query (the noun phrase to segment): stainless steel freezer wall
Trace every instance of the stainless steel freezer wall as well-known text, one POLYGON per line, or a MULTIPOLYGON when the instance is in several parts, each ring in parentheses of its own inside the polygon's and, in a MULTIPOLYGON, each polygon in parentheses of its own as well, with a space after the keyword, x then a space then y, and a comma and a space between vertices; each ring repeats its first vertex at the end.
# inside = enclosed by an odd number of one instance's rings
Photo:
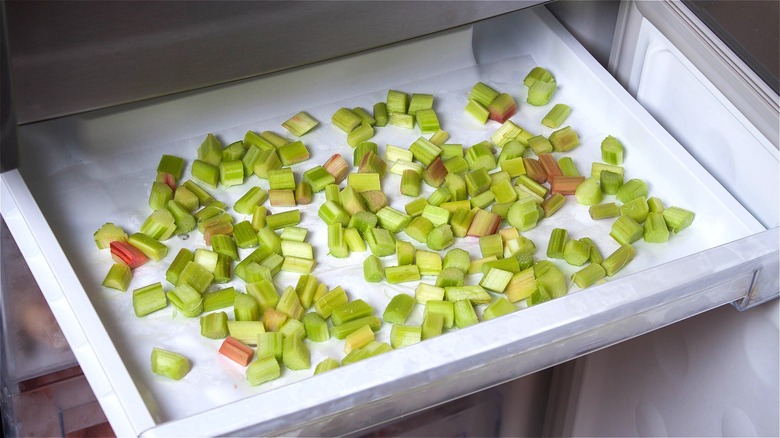
POLYGON ((537 0, 465 2, 415 1, 335 1, 313 2, 279 1, 164 1, 81 1, 77 2, 15 1, 5 2, 17 114, 21 124, 205 87, 310 64, 430 34, 541 3, 537 0))

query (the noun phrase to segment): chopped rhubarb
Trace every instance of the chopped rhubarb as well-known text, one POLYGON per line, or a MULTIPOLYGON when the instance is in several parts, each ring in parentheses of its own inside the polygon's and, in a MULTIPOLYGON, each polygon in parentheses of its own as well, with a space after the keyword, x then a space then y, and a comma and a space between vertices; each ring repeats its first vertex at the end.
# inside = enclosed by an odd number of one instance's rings
POLYGON ((232 337, 228 336, 219 348, 219 353, 239 364, 246 367, 251 361, 254 352, 252 348, 232 337))
POLYGON ((501 93, 495 97, 491 103, 487 107, 490 113, 489 118, 499 123, 503 123, 516 113, 516 104, 513 98, 508 93, 501 93))
POLYGON ((126 264, 132 269, 136 268, 144 264, 148 259, 139 249, 127 242, 115 241, 110 243, 110 251, 114 260, 126 264))

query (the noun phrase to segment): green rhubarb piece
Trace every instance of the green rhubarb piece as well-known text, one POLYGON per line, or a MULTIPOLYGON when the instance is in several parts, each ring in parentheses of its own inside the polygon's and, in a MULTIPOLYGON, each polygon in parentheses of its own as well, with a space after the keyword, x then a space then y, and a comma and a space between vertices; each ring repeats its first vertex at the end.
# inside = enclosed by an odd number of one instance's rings
POLYGON ((355 228, 359 232, 361 236, 365 239, 370 230, 376 227, 378 220, 375 214, 368 211, 360 211, 362 212, 355 213, 349 220, 347 228, 355 228))
MULTIPOLYGON (((490 270, 494 268, 509 272, 514 274, 521 270, 520 264, 517 258, 512 256, 510 256, 505 258, 488 261, 482 264, 480 268, 480 272, 484 275, 487 275, 490 270)), ((498 257, 494 255, 483 258, 483 259, 488 259, 492 257, 498 257)))
POLYGON ((549 197, 542 202, 541 206, 544 212, 543 216, 546 218, 552 216, 556 212, 562 208, 566 201, 565 196, 559 193, 554 193, 549 197))
POLYGON ((167 254, 169 248, 155 239, 143 233, 134 233, 129 236, 127 242, 134 246, 149 258, 156 261, 161 261, 167 254))
POLYGON ((534 200, 531 198, 524 198, 517 201, 509 210, 507 217, 507 223, 521 231, 526 231, 535 227, 541 215, 534 200))
POLYGON ((220 165, 222 154, 222 144, 213 134, 209 133, 199 147, 197 152, 198 160, 201 160, 215 166, 220 165))
POLYGON ((495 200, 495 193, 489 190, 471 198, 471 206, 480 209, 484 209, 491 205, 495 200))
POLYGON ((671 206, 664 209, 662 215, 669 230, 675 234, 690 226, 694 219, 695 215, 692 211, 676 206, 671 206))
POLYGON ((352 107, 352 112, 358 115, 361 119, 361 123, 370 125, 371 126, 376 126, 376 119, 367 111, 361 107, 352 107))
POLYGON ((405 209, 406 213, 414 218, 422 215, 424 209, 428 204, 426 199, 421 197, 410 202, 405 205, 405 209))
POLYGON ((413 326, 394 324, 391 328, 390 339, 392 348, 400 348, 417 343, 421 342, 422 330, 420 326, 413 326))
POLYGON ((169 174, 173 176, 175 180, 179 180, 182 176, 185 165, 185 161, 181 158, 176 156, 171 155, 163 154, 159 162, 157 169, 158 174, 164 173, 165 174, 169 174))
POLYGON ((292 209, 286 211, 273 214, 266 216, 266 229, 275 230, 296 225, 301 221, 300 210, 296 209, 292 209))
POLYGON ((301 140, 286 144, 278 148, 276 151, 283 166, 289 166, 308 160, 311 154, 301 140))
MULTIPOLYGON (((454 157, 463 157, 464 152, 462 144, 441 144, 437 146, 439 146, 442 151, 440 155, 441 159, 446 162, 447 159, 454 157)), ((433 140, 432 136, 430 140, 433 140)), ((434 141, 432 143, 436 144, 434 141)))
POLYGON ((465 250, 459 248, 455 248, 448 251, 445 255, 442 265, 443 269, 451 268, 455 268, 463 272, 467 272, 471 263, 469 253, 465 250))
POLYGON ((622 143, 614 137, 610 135, 603 140, 601 144, 601 151, 602 161, 612 165, 619 165, 623 164, 624 150, 622 143))
POLYGON ((123 292, 126 291, 132 278, 132 269, 127 265, 123 263, 114 263, 109 270, 102 283, 102 286, 112 288, 123 292))
POLYGON ((559 127, 566 119, 571 113, 571 109, 568 105, 560 103, 556 103, 553 107, 543 118, 541 123, 545 126, 555 129, 559 127))
POLYGON ((586 179, 580 184, 577 187, 575 191, 575 198, 579 204, 587 206, 595 205, 601 202, 603 198, 603 195, 597 179, 592 177, 586 179))
POLYGON ((315 366, 314 375, 321 374, 339 367, 342 365, 338 361, 332 358, 326 358, 320 362, 315 366))
POLYGON ((373 107, 374 117, 376 121, 376 126, 381 127, 387 126, 388 118, 388 112, 387 107, 385 102, 376 102, 373 107))
POLYGON ((581 266, 590 260, 590 245, 586 242, 575 239, 571 239, 566 242, 563 252, 563 258, 569 265, 576 266, 581 266))
POLYGON ((337 339, 343 339, 348 335, 360 329, 365 325, 369 325, 373 331, 378 331, 381 326, 381 320, 376 316, 372 315, 354 320, 331 328, 331 335, 337 339))
POLYGON ((327 323, 318 313, 310 312, 303 316, 303 322, 306 333, 306 337, 314 342, 326 342, 330 337, 327 323))
POLYGON ((388 125, 395 126, 406 129, 410 130, 414 128, 415 122, 415 116, 410 114, 406 114, 399 112, 390 112, 389 115, 388 125))
POLYGON ((94 240, 99 250, 100 249, 105 249, 110 247, 110 243, 114 241, 126 242, 128 238, 127 233, 120 227, 112 223, 105 223, 93 234, 94 240))
POLYGON ((164 208, 162 209, 156 210, 149 215, 142 224, 139 230, 141 233, 155 240, 167 240, 172 236, 177 228, 175 218, 171 212, 164 208))
POLYGON ((360 125, 363 119, 358 114, 354 113, 351 109, 342 107, 337 110, 332 116, 331 120, 334 126, 348 134, 360 125))
POLYGON ((643 228, 644 228, 643 235, 644 241, 652 243, 662 243, 668 241, 669 235, 669 231, 662 212, 650 212, 647 216, 643 228))
POLYGON ((158 182, 156 181, 152 183, 148 204, 153 210, 164 209, 167 203, 173 199, 173 189, 167 184, 163 182, 158 182))
POLYGON ((417 110, 415 115, 416 121, 419 127, 421 132, 425 134, 430 133, 434 133, 440 130, 440 124, 437 116, 435 111, 431 108, 417 110))
POLYGON ((601 265, 605 269, 606 276, 610 277, 613 276, 629 263, 635 257, 635 249, 629 244, 623 244, 611 254, 605 258, 601 265))
POLYGON ((403 172, 401 180, 401 185, 400 189, 402 194, 408 196, 415 197, 419 196, 421 188, 421 177, 418 173, 410 169, 408 169, 403 172))
POLYGON ((506 288, 504 293, 509 302, 514 303, 526 299, 532 295, 537 289, 536 279, 532 266, 525 269, 513 275, 513 276, 506 288))
POLYGON ((319 285, 319 282, 315 276, 306 274, 300 276, 295 288, 303 307, 307 309, 310 308, 313 303, 315 295, 319 285))
POLYGON ((257 335, 257 350, 256 352, 258 357, 269 356, 278 360, 282 360, 284 335, 280 332, 265 331, 257 335))
POLYGON ((643 180, 634 178, 627 181, 617 190, 616 197, 623 204, 627 203, 639 197, 647 197, 648 193, 648 186, 643 180))
POLYGON ((412 217, 393 208, 388 206, 386 206, 375 213, 378 221, 378 225, 394 234, 399 232, 405 228, 411 221, 412 217))
POLYGON ((367 191, 381 191, 380 175, 377 173, 353 173, 348 176, 347 184, 352 188, 359 193, 367 191))
POLYGON ((415 290, 415 296, 414 298, 417 303, 424 304, 431 300, 438 301, 442 301, 445 296, 445 289, 442 287, 440 287, 420 282, 415 290))
POLYGON ((188 233, 194 230, 196 226, 196 220, 192 214, 175 200, 171 200, 165 205, 168 212, 174 217, 174 223, 176 227, 173 234, 180 235, 188 233))
POLYGON ((353 228, 346 228, 343 233, 344 235, 344 240, 348 247, 351 252, 363 252, 367 251, 367 247, 365 242, 357 229, 353 228))
POLYGON ((191 174, 194 179, 213 188, 216 188, 219 182, 220 174, 220 169, 216 166, 201 160, 194 160, 191 169, 191 174))
POLYGON ((214 312, 200 317, 200 323, 201 335, 210 339, 224 339, 228 334, 228 329, 227 324, 228 318, 226 312, 214 312))
POLYGON ((348 133, 347 140, 348 145, 352 147, 356 147, 360 143, 370 140, 375 134, 375 130, 371 125, 362 123, 360 125, 348 133))
POLYGON ((491 149, 490 143, 487 140, 474 145, 471 147, 465 150, 464 158, 469 165, 470 170, 473 171, 479 169, 493 170, 497 165, 497 161, 491 149))
POLYGON ((554 228, 551 232, 547 247, 546 256, 550 258, 563 259, 563 252, 565 245, 567 241, 567 230, 562 228, 554 228))
POLYGON ((255 186, 251 188, 234 204, 233 208, 237 213, 247 215, 252 214, 254 207, 263 203, 268 198, 268 193, 260 187, 255 186))
POLYGON ((299 319, 303 316, 304 310, 300 298, 295 290, 292 286, 288 286, 281 295, 276 307, 277 310, 285 314, 290 318, 295 319, 299 319))
POLYGON ((566 280, 562 272, 551 262, 547 260, 541 260, 534 265, 534 272, 538 286, 542 286, 551 298, 557 298, 566 295, 568 291, 566 280))
POLYGON ((269 171, 281 168, 282 164, 276 149, 272 149, 268 150, 262 150, 257 155, 252 170, 256 176, 262 179, 268 179, 268 175, 269 171))
POLYGON ((243 184, 244 180, 244 169, 242 161, 230 161, 224 162, 224 161, 219 164, 219 181, 223 186, 228 187, 243 184))
POLYGON ((465 179, 469 196, 473 197, 489 190, 492 182, 492 179, 485 168, 480 168, 466 174, 465 179))
POLYGON ((443 163, 445 168, 449 174, 454 174, 460 176, 464 176, 469 170, 469 164, 464 157, 465 156, 457 155, 444 159, 443 163))
POLYGON ((364 279, 369 282, 377 282, 381 281, 384 277, 384 269, 382 265, 381 260, 377 256, 372 254, 367 257, 364 261, 363 265, 363 269, 364 279))
POLYGON ((418 266, 416 265, 392 266, 384 268, 384 273, 388 283, 394 284, 398 283, 415 281, 420 280, 421 276, 418 266))
POLYGON ((186 264, 194 260, 194 255, 188 248, 182 248, 177 254, 166 271, 166 280, 175 286, 178 282, 179 277, 186 264))
POLYGON ((478 318, 470 300, 464 299, 455 302, 453 306, 454 316, 454 324, 460 329, 476 324, 478 322, 478 318))
POLYGON ((247 294, 237 293, 234 298, 234 313, 236 321, 256 321, 260 320, 261 312, 260 306, 255 298, 247 294))
POLYGON ((329 254, 334 257, 339 258, 345 258, 349 256, 349 248, 344 239, 344 227, 339 223, 332 223, 334 224, 329 224, 327 229, 329 254))
POLYGON ((398 240, 396 242, 396 253, 398 265, 408 265, 414 263, 415 253, 415 247, 409 242, 398 240))
POLYGON ((450 219, 451 214, 449 210, 429 204, 424 207, 421 217, 429 220, 433 226, 437 226, 448 223, 450 219))
POLYGON ((278 360, 272 355, 258 355, 257 359, 250 363, 246 369, 246 377, 248 382, 253 386, 257 386, 263 383, 277 379, 281 376, 281 369, 278 360))
POLYGON ((419 137, 416 141, 412 143, 409 149, 412 153, 415 159, 422 163, 426 167, 430 165, 441 153, 441 149, 436 145, 432 143, 427 139, 423 137, 419 137))
POLYGON ((589 208, 589 214, 593 220, 597 220, 607 218, 613 218, 619 216, 620 210, 618 206, 613 202, 604 203, 593 205, 589 208))
POLYGON ((556 82, 553 80, 546 82, 537 80, 528 88, 527 101, 530 104, 536 106, 541 106, 546 105, 549 101, 556 88, 556 82))
POLYGON ((285 121, 281 125, 294 135, 298 137, 302 136, 318 125, 318 121, 306 112, 300 112, 285 121))
POLYGON ((392 324, 404 324, 414 308, 415 301, 414 298, 409 295, 403 293, 399 293, 392 298, 385 309, 382 318, 384 321, 392 324))
POLYGON ((482 82, 477 82, 470 91, 469 95, 469 99, 473 100, 486 107, 499 95, 499 92, 494 89, 488 85, 482 82))
POLYGON ((459 208, 451 215, 450 224, 454 237, 464 237, 467 235, 470 228, 477 213, 477 209, 470 209, 459 208))
POLYGON ((302 339, 306 337, 306 330, 304 325, 301 321, 294 319, 287 319, 278 330, 285 338, 292 337, 296 337, 302 339))
POLYGON ((134 311, 137 317, 142 317, 149 314, 166 307, 167 303, 166 295, 161 283, 158 282, 133 290, 132 302, 134 311))
POLYGON ((153 373, 162 376, 175 380, 180 380, 189 373, 191 366, 190 360, 180 354, 156 347, 153 347, 151 355, 151 368, 153 373))
POLYGON ((246 149, 242 140, 234 142, 222 149, 222 161, 228 161, 241 160, 245 153, 246 149))
MULTIPOLYGON (((255 229, 249 221, 242 221, 235 225, 233 229, 233 236, 235 240, 235 243, 238 248, 250 248, 258 246, 258 238, 255 229)), ((213 237, 212 239, 212 245, 213 243, 213 237)))
POLYGON ((639 224, 644 223, 649 213, 649 207, 645 198, 643 197, 638 197, 620 206, 619 210, 621 215, 630 217, 639 224))
POLYGON ((348 298, 344 289, 338 286, 316 299, 314 303, 315 310, 322 318, 329 318, 334 309, 348 302, 348 298))
POLYGON ((444 318, 443 328, 452 328, 454 324, 454 303, 450 301, 430 300, 425 303, 423 314, 424 319, 428 314, 435 313, 440 315, 444 318))
POLYGON ((167 298, 182 315, 189 318, 195 317, 201 315, 203 311, 203 302, 201 294, 190 286, 186 284, 176 285, 174 289, 166 294, 167 298))
MULTIPOLYGON (((497 293, 503 293, 512 278, 513 274, 514 273, 495 268, 490 268, 490 269, 480 282, 480 286, 497 293)), ((461 296, 458 296, 455 300, 465 298, 461 296)))
POLYGON ((330 316, 331 322, 336 326, 358 319, 373 315, 373 308, 367 303, 361 299, 356 299, 340 306, 334 309, 333 310, 330 316))
POLYGON ((382 228, 372 228, 366 233, 365 238, 368 246, 373 254, 379 257, 391 255, 395 253, 395 240, 392 233, 382 228))
POLYGON ((552 144, 554 152, 566 152, 571 150, 580 144, 578 136, 571 126, 566 126, 551 133, 548 138, 549 142, 552 144))
POLYGON ((443 224, 435 227, 428 235, 426 239, 426 244, 432 249, 437 251, 445 249, 454 244, 454 236, 452 228, 449 224, 443 224))
POLYGON ((310 185, 312 192, 319 192, 325 189, 327 186, 336 182, 335 177, 322 166, 316 166, 306 171, 305 171, 302 177, 302 181, 306 182, 310 185))
POLYGON ((183 284, 187 284, 202 294, 206 290, 213 280, 213 274, 194 261, 191 261, 186 263, 179 275, 176 285, 183 284))
POLYGON ((409 101, 408 106, 406 113, 414 115, 420 110, 431 109, 433 108, 434 97, 432 94, 418 93, 413 93, 409 101))
POLYGON ((294 257, 307 259, 311 260, 314 258, 313 253, 313 248, 311 244, 307 242, 299 242, 286 240, 282 240, 281 243, 282 255, 285 257, 294 257))
POLYGON ((643 237, 643 227, 629 216, 619 216, 613 223, 609 234, 621 245, 633 243, 643 237))
MULTIPOLYGON (((249 177, 255 171, 255 167, 263 160, 267 160, 268 156, 263 150, 251 144, 242 157, 240 157, 241 164, 243 168, 243 173, 245 177, 249 177)), ((228 160, 223 159, 223 162, 228 161, 228 160)))
MULTIPOLYGON (((279 254, 281 253, 281 238, 271 227, 267 226, 257 231, 258 241, 259 245, 264 248, 269 250, 274 253, 279 254)), ((254 260, 259 263, 263 260, 254 260)))
POLYGON ((483 312, 483 320, 487 321, 498 317, 509 314, 518 310, 516 306, 510 302, 506 297, 500 297, 485 308, 483 312))
POLYGON ((235 297, 236 293, 234 287, 229 287, 202 294, 203 302, 203 312, 211 312, 215 310, 223 309, 234 305, 235 297))
POLYGON ((388 343, 377 341, 372 341, 364 347, 352 350, 346 355, 342 361, 342 365, 346 365, 357 362, 361 360, 367 359, 392 350, 392 348, 388 343))
POLYGON ((406 93, 396 90, 388 90, 387 95, 386 101, 386 105, 388 113, 407 113, 409 106, 409 97, 406 93))
POLYGON ((592 263, 572 274, 572 281, 579 287, 584 289, 602 279, 606 276, 606 271, 598 264, 592 263))
POLYGON ((646 200, 650 212, 655 212, 662 213, 664 210, 664 205, 662 201, 658 198, 656 197, 651 197, 646 200))
MULTIPOLYGON (((485 289, 494 290, 490 288, 502 289, 494 292, 502 292, 505 287, 500 284, 504 282, 503 276, 509 275, 510 279, 512 274, 504 272, 499 275, 497 272, 491 275, 487 281, 488 285, 477 285, 455 286, 445 287, 445 300, 452 302, 456 302, 462 300, 469 300, 473 305, 488 304, 491 300, 491 296, 485 289)), ((491 271, 500 271, 495 269, 491 271)))

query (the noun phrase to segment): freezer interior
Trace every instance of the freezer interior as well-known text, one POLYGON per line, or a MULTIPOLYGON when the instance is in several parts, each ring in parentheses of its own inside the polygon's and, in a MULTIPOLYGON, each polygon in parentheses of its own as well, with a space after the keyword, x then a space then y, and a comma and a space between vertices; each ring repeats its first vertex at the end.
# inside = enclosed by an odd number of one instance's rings
MULTIPOLYGON (((338 434, 350 433, 541 370, 731 302, 748 303, 752 291, 765 301, 777 296, 777 148, 762 132, 729 115, 740 112, 720 101, 729 111, 713 113, 705 126, 743 129, 738 140, 685 144, 677 140, 701 120, 664 119, 667 87, 661 75, 680 66, 659 53, 668 63, 626 88, 542 5, 334 59, 310 59, 308 64, 212 86, 20 125, 18 169, 3 173, 3 214, 110 422, 117 434, 338 434), (199 318, 186 318, 171 306, 139 319, 133 313, 132 290, 164 280, 168 266, 180 249, 209 248, 197 231, 168 239, 165 259, 136 268, 127 293, 100 286, 113 261, 106 250, 97 250, 92 234, 106 221, 134 233, 151 213, 147 200, 162 153, 185 158, 184 180, 189 178, 198 147, 211 132, 225 145, 243 139, 247 131, 272 131, 305 144, 311 157, 291 166, 298 182, 305 171, 338 153, 345 157, 356 172, 346 134, 334 126, 330 117, 341 108, 370 108, 386 99, 388 90, 434 95, 437 118, 452 142, 467 148, 490 138, 501 125, 493 120, 481 125, 464 112, 470 90, 479 81, 511 95, 518 104, 512 120, 530 133, 548 136, 555 130, 539 123, 555 103, 566 103, 573 109, 565 124, 576 130, 580 144, 568 153, 581 174, 589 176, 591 163, 601 161, 600 141, 610 134, 625 144, 625 179, 640 178, 666 206, 678 206, 696 212, 692 225, 661 244, 635 242, 636 257, 620 272, 603 283, 580 290, 569 278, 580 268, 554 259, 570 286, 568 295, 530 307, 520 300, 513 313, 461 329, 315 376, 314 365, 326 358, 344 358, 344 341, 308 342, 312 368, 299 371, 284 370, 279 379, 254 387, 245 380, 245 369, 215 354, 220 342, 201 336, 199 318), (186 353, 194 366, 184 379, 175 382, 150 373, 149 356, 153 346, 186 353), (527 105, 523 77, 538 65, 554 74, 558 88, 545 106, 527 105), (302 110, 320 122, 312 131, 298 138, 285 131, 281 124, 302 110), (767 190, 747 190, 751 168, 759 170, 767 190)), ((328 230, 318 213, 326 194, 319 191, 311 204, 297 206, 317 263, 311 274, 330 289, 341 285, 351 299, 363 299, 379 317, 394 294, 414 295, 418 283, 366 283, 362 264, 370 250, 339 259, 328 254, 328 230)), ((610 235, 612 221, 592 221, 587 209, 570 195, 561 210, 521 234, 535 243, 535 259, 545 259, 551 230, 564 227, 571 238, 590 237, 606 258, 620 246, 610 235)), ((406 148, 423 135, 418 128, 386 126, 373 130, 379 156, 384 157, 387 144, 406 148)), ((242 185, 206 190, 230 207, 253 186, 269 189, 268 181, 251 174, 242 185)), ((400 193, 400 176, 389 171, 380 181, 390 207, 402 212, 411 199, 400 193)), ((273 279, 278 292, 297 285, 301 273, 281 271, 273 279)), ((457 238, 454 246, 469 251, 472 261, 483 257, 478 238, 457 238)), ((715 104, 701 99, 682 99, 671 106, 692 105, 688 115, 715 104)), ((392 326, 386 323, 374 334, 376 340, 390 344, 392 326)), ((405 324, 421 325, 425 307, 418 304, 405 324)), ((244 291, 245 283, 238 278, 211 288, 232 287, 244 291)), ((425 250, 425 245, 400 232, 395 236, 425 250)), ((384 267, 397 264, 396 255, 382 257, 384 267)), ((429 197, 435 189, 423 183, 421 197, 429 197)), ((481 275, 468 275, 465 284, 479 284, 481 275)), ((252 217, 232 212, 236 223, 252 217)), ((273 214, 291 209, 266 205, 273 214)), ((479 304, 475 311, 482 318, 486 305, 479 304)), ((243 259, 253 251, 248 248, 238 251, 243 259)), ((692 88, 681 80, 676 91, 692 88)), ((436 277, 427 275, 421 281, 432 284, 436 277)))

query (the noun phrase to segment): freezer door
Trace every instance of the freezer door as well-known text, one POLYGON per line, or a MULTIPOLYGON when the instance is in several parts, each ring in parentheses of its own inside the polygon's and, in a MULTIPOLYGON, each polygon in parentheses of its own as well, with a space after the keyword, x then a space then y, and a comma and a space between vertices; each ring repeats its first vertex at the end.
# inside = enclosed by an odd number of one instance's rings
MULTIPOLYGON (((779 432, 778 299, 759 305, 762 300, 734 303, 742 312, 726 306, 580 359, 559 375, 571 383, 567 409, 559 410, 550 433, 577 436, 684 436, 777 436, 779 432)), ((655 118, 769 229, 778 226, 778 97, 681 2, 627 2, 622 5, 610 66, 619 80, 655 118)), ((776 259, 770 269, 777 275, 776 259)))

